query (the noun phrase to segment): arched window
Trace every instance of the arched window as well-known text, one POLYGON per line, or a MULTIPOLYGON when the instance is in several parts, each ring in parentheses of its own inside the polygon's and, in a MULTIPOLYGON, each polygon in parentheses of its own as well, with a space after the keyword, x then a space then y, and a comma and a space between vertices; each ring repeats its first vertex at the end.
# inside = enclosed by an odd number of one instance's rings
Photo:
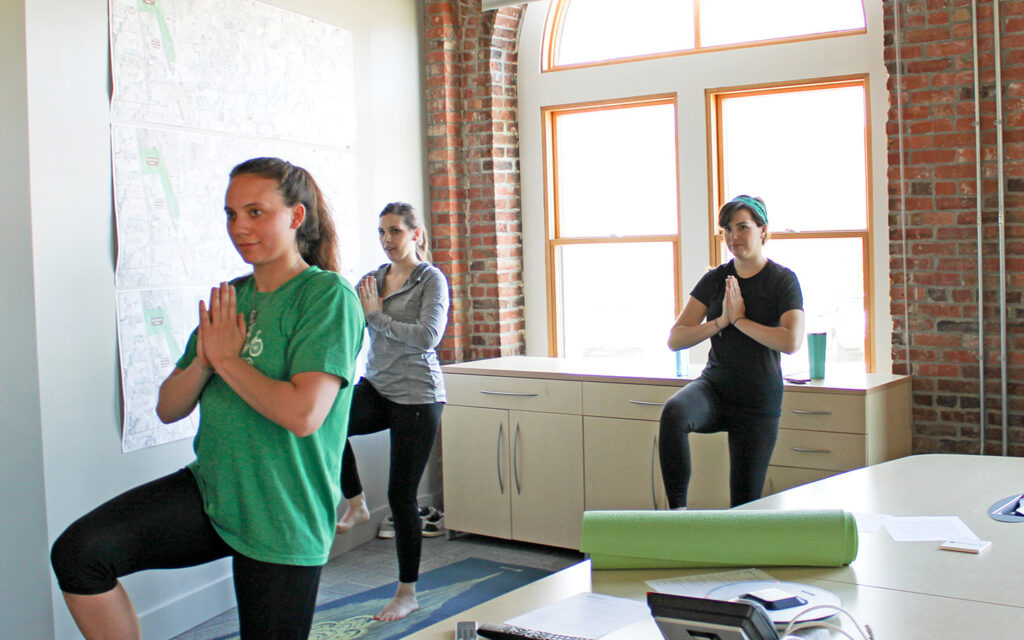
POLYGON ((695 51, 865 32, 865 14, 862 0, 628 0, 552 0, 546 30, 546 47, 543 63, 544 70, 612 63, 641 58, 683 54, 695 51))

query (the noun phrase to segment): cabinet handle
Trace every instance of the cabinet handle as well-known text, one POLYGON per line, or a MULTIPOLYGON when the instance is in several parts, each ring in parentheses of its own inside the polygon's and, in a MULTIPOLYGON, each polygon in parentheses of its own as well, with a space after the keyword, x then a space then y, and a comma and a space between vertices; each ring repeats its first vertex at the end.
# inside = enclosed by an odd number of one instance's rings
POLYGON ((512 463, 517 495, 521 495, 521 491, 520 482, 518 474, 518 463, 517 459, 519 432, 519 424, 517 421, 513 443, 513 461, 512 463))
POLYGON ((791 447, 791 451, 792 450, 796 452, 806 453, 825 454, 829 454, 833 452, 831 450, 813 449, 802 448, 798 447, 791 447))
POLYGON ((657 510, 656 495, 655 462, 655 458, 658 446, 658 436, 655 435, 652 442, 652 447, 650 469, 652 508, 657 510))
POLYGON ((535 393, 519 392, 491 391, 489 390, 478 390, 481 394, 490 395, 504 396, 523 397, 536 397, 540 394, 535 393))
POLYGON ((496 455, 496 468, 500 494, 504 495, 504 490, 501 472, 501 455, 500 455, 503 430, 503 422, 499 422, 499 428, 497 440, 496 455))
POLYGON ((632 404, 648 406, 662 406, 665 404, 662 402, 643 401, 637 400, 629 400, 628 402, 632 404))
POLYGON ((808 410, 792 409, 791 412, 795 414, 802 415, 832 415, 832 411, 816 411, 808 410))

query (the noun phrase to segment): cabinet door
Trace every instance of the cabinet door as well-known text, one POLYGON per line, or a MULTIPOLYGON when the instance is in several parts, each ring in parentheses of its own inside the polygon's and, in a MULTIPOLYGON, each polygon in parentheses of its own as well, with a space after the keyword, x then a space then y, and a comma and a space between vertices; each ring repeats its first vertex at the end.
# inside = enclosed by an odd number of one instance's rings
POLYGON ((507 539, 512 537, 510 503, 511 491, 509 461, 509 443, 510 429, 508 412, 504 410, 452 406, 446 406, 442 420, 442 453, 444 504, 446 528, 507 539))
POLYGON ((585 506, 587 510, 619 510, 664 508, 665 504, 657 447, 658 422, 587 416, 584 420, 584 448, 585 506))
POLYGON ((512 510, 512 535, 517 540, 575 549, 579 548, 583 508, 583 472, 582 417, 573 415, 518 411, 510 411, 512 475, 510 487, 512 510))
POLYGON ((762 496, 767 496, 798 486, 812 482, 831 476, 834 472, 811 469, 798 468, 770 465, 768 471, 762 496))
POLYGON ((730 505, 728 433, 722 432, 709 434, 690 434, 689 441, 691 460, 691 477, 688 489, 687 503, 688 509, 728 509, 730 505))

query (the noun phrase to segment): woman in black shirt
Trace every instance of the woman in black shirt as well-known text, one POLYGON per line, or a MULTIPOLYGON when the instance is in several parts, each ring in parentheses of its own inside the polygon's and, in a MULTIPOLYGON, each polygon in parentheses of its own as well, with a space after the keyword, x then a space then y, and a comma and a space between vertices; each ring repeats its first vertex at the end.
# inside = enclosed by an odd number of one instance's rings
POLYGON ((671 329, 668 345, 671 350, 686 348, 710 338, 712 343, 707 365, 699 378, 685 386, 666 403, 660 419, 659 451, 663 477, 670 509, 685 508, 691 468, 688 441, 689 433, 729 432, 731 505, 736 506, 760 497, 777 435, 782 397, 780 352, 794 353, 803 341, 804 323, 800 285, 794 273, 764 257, 762 248, 767 239, 767 213, 762 199, 740 195, 722 207, 718 221, 734 260, 708 272, 692 290, 690 298, 671 329))

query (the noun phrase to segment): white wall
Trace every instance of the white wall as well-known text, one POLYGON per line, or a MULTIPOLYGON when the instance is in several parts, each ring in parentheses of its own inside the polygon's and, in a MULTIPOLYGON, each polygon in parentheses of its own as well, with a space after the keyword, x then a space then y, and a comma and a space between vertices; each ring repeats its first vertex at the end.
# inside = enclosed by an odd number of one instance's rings
POLYGON ((873 244, 874 261, 873 282, 876 372, 891 371, 888 254, 886 122, 888 103, 882 45, 882 0, 866 0, 867 34, 787 44, 705 53, 540 74, 541 38, 551 0, 544 0, 527 5, 519 48, 519 96, 524 248, 524 292, 526 303, 526 350, 530 355, 548 355, 541 108, 545 106, 666 93, 677 93, 680 206, 682 237, 683 291, 688 293, 709 265, 709 185, 705 89, 862 74, 868 74, 871 131, 873 244))
POLYGON ((25 43, 25 6, 22 0, 0 2, 0 192, 0 273, 0 302, 3 306, 0 329, 0 427, 3 431, 3 443, 0 447, 0 563, 0 629, 6 638, 47 638, 51 633, 50 584, 46 569, 48 561, 44 478, 42 464, 42 433, 40 428, 39 379, 36 357, 36 322, 30 206, 28 154, 28 112, 25 43))
MULTIPOLYGON (((0 7, 0 74, 4 89, 0 98, 0 145, 4 162, 0 190, 4 197, 0 297, 5 319, 0 336, 4 377, 0 399, 6 439, 0 450, 0 486, 4 544, 0 550, 0 625, 6 638, 79 638, 48 568, 47 547, 71 521, 121 491, 177 469, 192 460, 190 441, 182 441, 125 455, 120 452, 120 400, 113 285, 115 243, 110 174, 107 0, 15 0, 0 7)), ((354 32, 358 121, 357 199, 368 225, 338 232, 366 235, 366 242, 375 246, 376 215, 385 202, 402 198, 421 206, 425 201, 420 22, 416 0, 276 0, 272 3, 354 32)), ((149 638, 168 638, 234 605, 228 565, 223 561, 190 570, 144 573, 125 579, 149 638)), ((358 448, 373 508, 385 503, 386 439, 369 437, 358 448)), ((366 269, 385 259, 377 252, 367 250, 366 269)))

